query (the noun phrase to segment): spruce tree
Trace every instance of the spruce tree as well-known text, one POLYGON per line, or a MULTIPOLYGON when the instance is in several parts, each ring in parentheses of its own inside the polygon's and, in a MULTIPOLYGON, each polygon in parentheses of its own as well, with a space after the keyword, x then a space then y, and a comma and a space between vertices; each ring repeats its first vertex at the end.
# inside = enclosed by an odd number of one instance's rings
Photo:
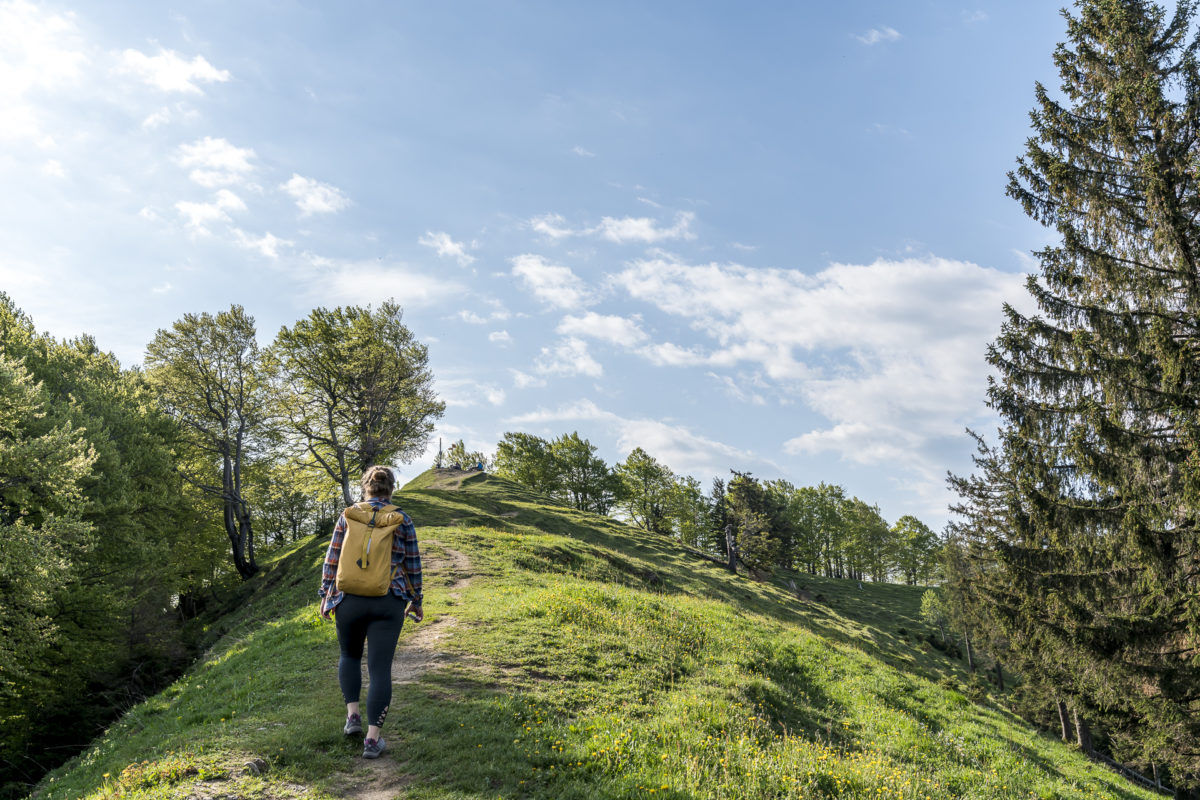
POLYGON ((1054 678, 1075 709, 1103 709, 1122 734, 1125 757, 1170 765, 1177 784, 1200 784, 1200 612, 1197 502, 1200 498, 1200 180, 1200 78, 1190 23, 1196 3, 1183 1, 1173 13, 1137 0, 1085 0, 1066 16, 1068 39, 1054 53, 1062 84, 1059 98, 1038 84, 1030 140, 1007 189, 1029 216, 1057 232, 1058 243, 1039 252, 1040 270, 1027 283, 1040 311, 1028 317, 1007 306, 1001 334, 987 356, 999 375, 989 388, 989 402, 1003 420, 997 447, 982 450, 976 477, 954 481, 963 498, 959 528, 978 564, 972 572, 990 603, 989 614, 1026 667, 1055 664, 1054 678))
POLYGON ((708 524, 705 529, 705 536, 701 542, 701 547, 711 553, 718 555, 723 559, 727 559, 725 528, 729 521, 728 501, 725 482, 718 476, 713 478, 709 498, 710 507, 708 524))

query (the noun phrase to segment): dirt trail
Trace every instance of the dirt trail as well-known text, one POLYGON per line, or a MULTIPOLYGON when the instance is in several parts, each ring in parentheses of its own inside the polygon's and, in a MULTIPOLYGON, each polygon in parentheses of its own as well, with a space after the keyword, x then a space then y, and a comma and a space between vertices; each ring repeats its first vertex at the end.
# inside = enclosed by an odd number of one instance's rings
MULTIPOLYGON (((403 704, 403 686, 417 682, 427 672, 453 660, 455 656, 445 651, 444 643, 452 634, 458 620, 450 615, 438 612, 434 621, 418 623, 406 620, 405 631, 414 630, 410 635, 402 635, 392 666, 392 679, 395 690, 393 704, 403 704)), ((393 800, 404 797, 405 789, 416 781, 416 777, 405 774, 393 751, 374 761, 360 760, 344 778, 344 783, 335 789, 340 796, 357 800, 393 800)), ((426 597, 433 601, 425 605, 430 609, 441 598, 460 599, 462 590, 469 586, 472 578, 470 561, 464 553, 446 547, 434 539, 425 543, 440 554, 429 552, 422 557, 426 597), (427 579, 434 576, 439 579, 435 582, 427 579)))
MULTIPOLYGON (((451 660, 452 656, 442 647, 443 641, 451 636, 458 619, 445 614, 439 614, 433 622, 416 624, 412 635, 403 638, 393 661, 392 676, 394 686, 415 683, 425 672, 451 660)), ((426 558, 423 568, 439 575, 445 575, 451 579, 445 590, 445 597, 456 600, 460 599, 462 590, 469 586, 471 579, 470 562, 463 553, 443 547, 439 542, 429 541, 430 545, 436 545, 445 553, 445 557, 426 558)), ((406 625, 413 626, 412 620, 407 620, 406 625)))

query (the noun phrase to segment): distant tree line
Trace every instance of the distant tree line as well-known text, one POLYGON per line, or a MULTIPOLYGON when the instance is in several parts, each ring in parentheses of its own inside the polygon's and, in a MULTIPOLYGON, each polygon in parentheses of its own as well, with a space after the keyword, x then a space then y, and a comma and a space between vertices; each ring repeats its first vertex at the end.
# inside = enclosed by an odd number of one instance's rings
POLYGON ((491 462, 494 473, 581 510, 618 515, 638 527, 728 561, 726 528, 730 529, 737 559, 748 568, 761 571, 782 567, 830 577, 926 584, 937 574, 940 543, 938 536, 922 522, 909 514, 889 525, 876 506, 846 495, 840 486, 796 487, 784 480, 761 481, 748 473, 732 471, 730 479, 715 478, 707 495, 697 478, 677 474, 641 448, 635 448, 624 460, 610 467, 596 453, 596 447, 574 432, 549 440, 524 432, 505 432, 491 462))
POLYGON ((32 321, 0 292, 0 609, 0 798, 24 796, 30 784, 85 745, 117 715, 171 680, 190 661, 191 623, 230 584, 259 572, 258 552, 316 532, 327 534, 342 507, 357 500, 353 486, 367 465, 403 462, 423 452, 443 405, 434 394, 426 349, 403 324, 400 306, 320 308, 278 334, 270 347, 259 348, 254 321, 239 305, 219 313, 187 314, 148 343, 144 368, 124 369, 89 337, 63 342, 37 332, 32 321))

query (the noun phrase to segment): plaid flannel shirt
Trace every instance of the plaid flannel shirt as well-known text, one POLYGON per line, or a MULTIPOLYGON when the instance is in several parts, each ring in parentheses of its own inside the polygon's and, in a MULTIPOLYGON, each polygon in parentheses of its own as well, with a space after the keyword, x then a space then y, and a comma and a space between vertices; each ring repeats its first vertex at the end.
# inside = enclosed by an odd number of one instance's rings
MULTIPOLYGON (((406 521, 397 528, 392 544, 392 568, 397 573, 390 586, 392 593, 411 602, 415 606, 421 606, 423 601, 422 593, 421 562, 416 532, 409 515, 405 514, 406 521), (414 591, 409 592, 405 584, 403 575, 396 568, 402 564, 414 591)), ((323 565, 320 592, 322 614, 332 611, 343 599, 344 593, 336 589, 335 582, 341 547, 345 536, 347 524, 344 511, 335 526, 330 544, 323 565)), ((371 498, 367 501, 378 510, 390 502, 379 498, 371 498)))

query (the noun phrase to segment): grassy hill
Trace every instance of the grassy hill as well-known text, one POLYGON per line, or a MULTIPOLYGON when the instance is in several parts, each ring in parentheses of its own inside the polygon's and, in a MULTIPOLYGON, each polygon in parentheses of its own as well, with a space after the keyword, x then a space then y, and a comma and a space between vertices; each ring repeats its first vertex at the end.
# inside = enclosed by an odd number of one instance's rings
POLYGON ((341 736, 344 709, 336 683, 336 633, 317 613, 315 591, 327 537, 314 537, 277 556, 208 632, 214 645, 174 686, 133 709, 87 752, 45 778, 34 791, 38 798, 426 798, 731 798, 836 797, 869 798, 1152 798, 1048 736, 1038 735, 990 697, 967 698, 963 665, 919 642, 919 589, 792 576, 815 597, 802 603, 779 584, 731 576, 717 565, 661 539, 604 518, 563 508, 491 475, 423 474, 394 498, 417 522, 426 568, 426 622, 404 628, 393 675, 396 691, 385 731, 390 751, 376 763, 360 760, 361 744, 341 736))

